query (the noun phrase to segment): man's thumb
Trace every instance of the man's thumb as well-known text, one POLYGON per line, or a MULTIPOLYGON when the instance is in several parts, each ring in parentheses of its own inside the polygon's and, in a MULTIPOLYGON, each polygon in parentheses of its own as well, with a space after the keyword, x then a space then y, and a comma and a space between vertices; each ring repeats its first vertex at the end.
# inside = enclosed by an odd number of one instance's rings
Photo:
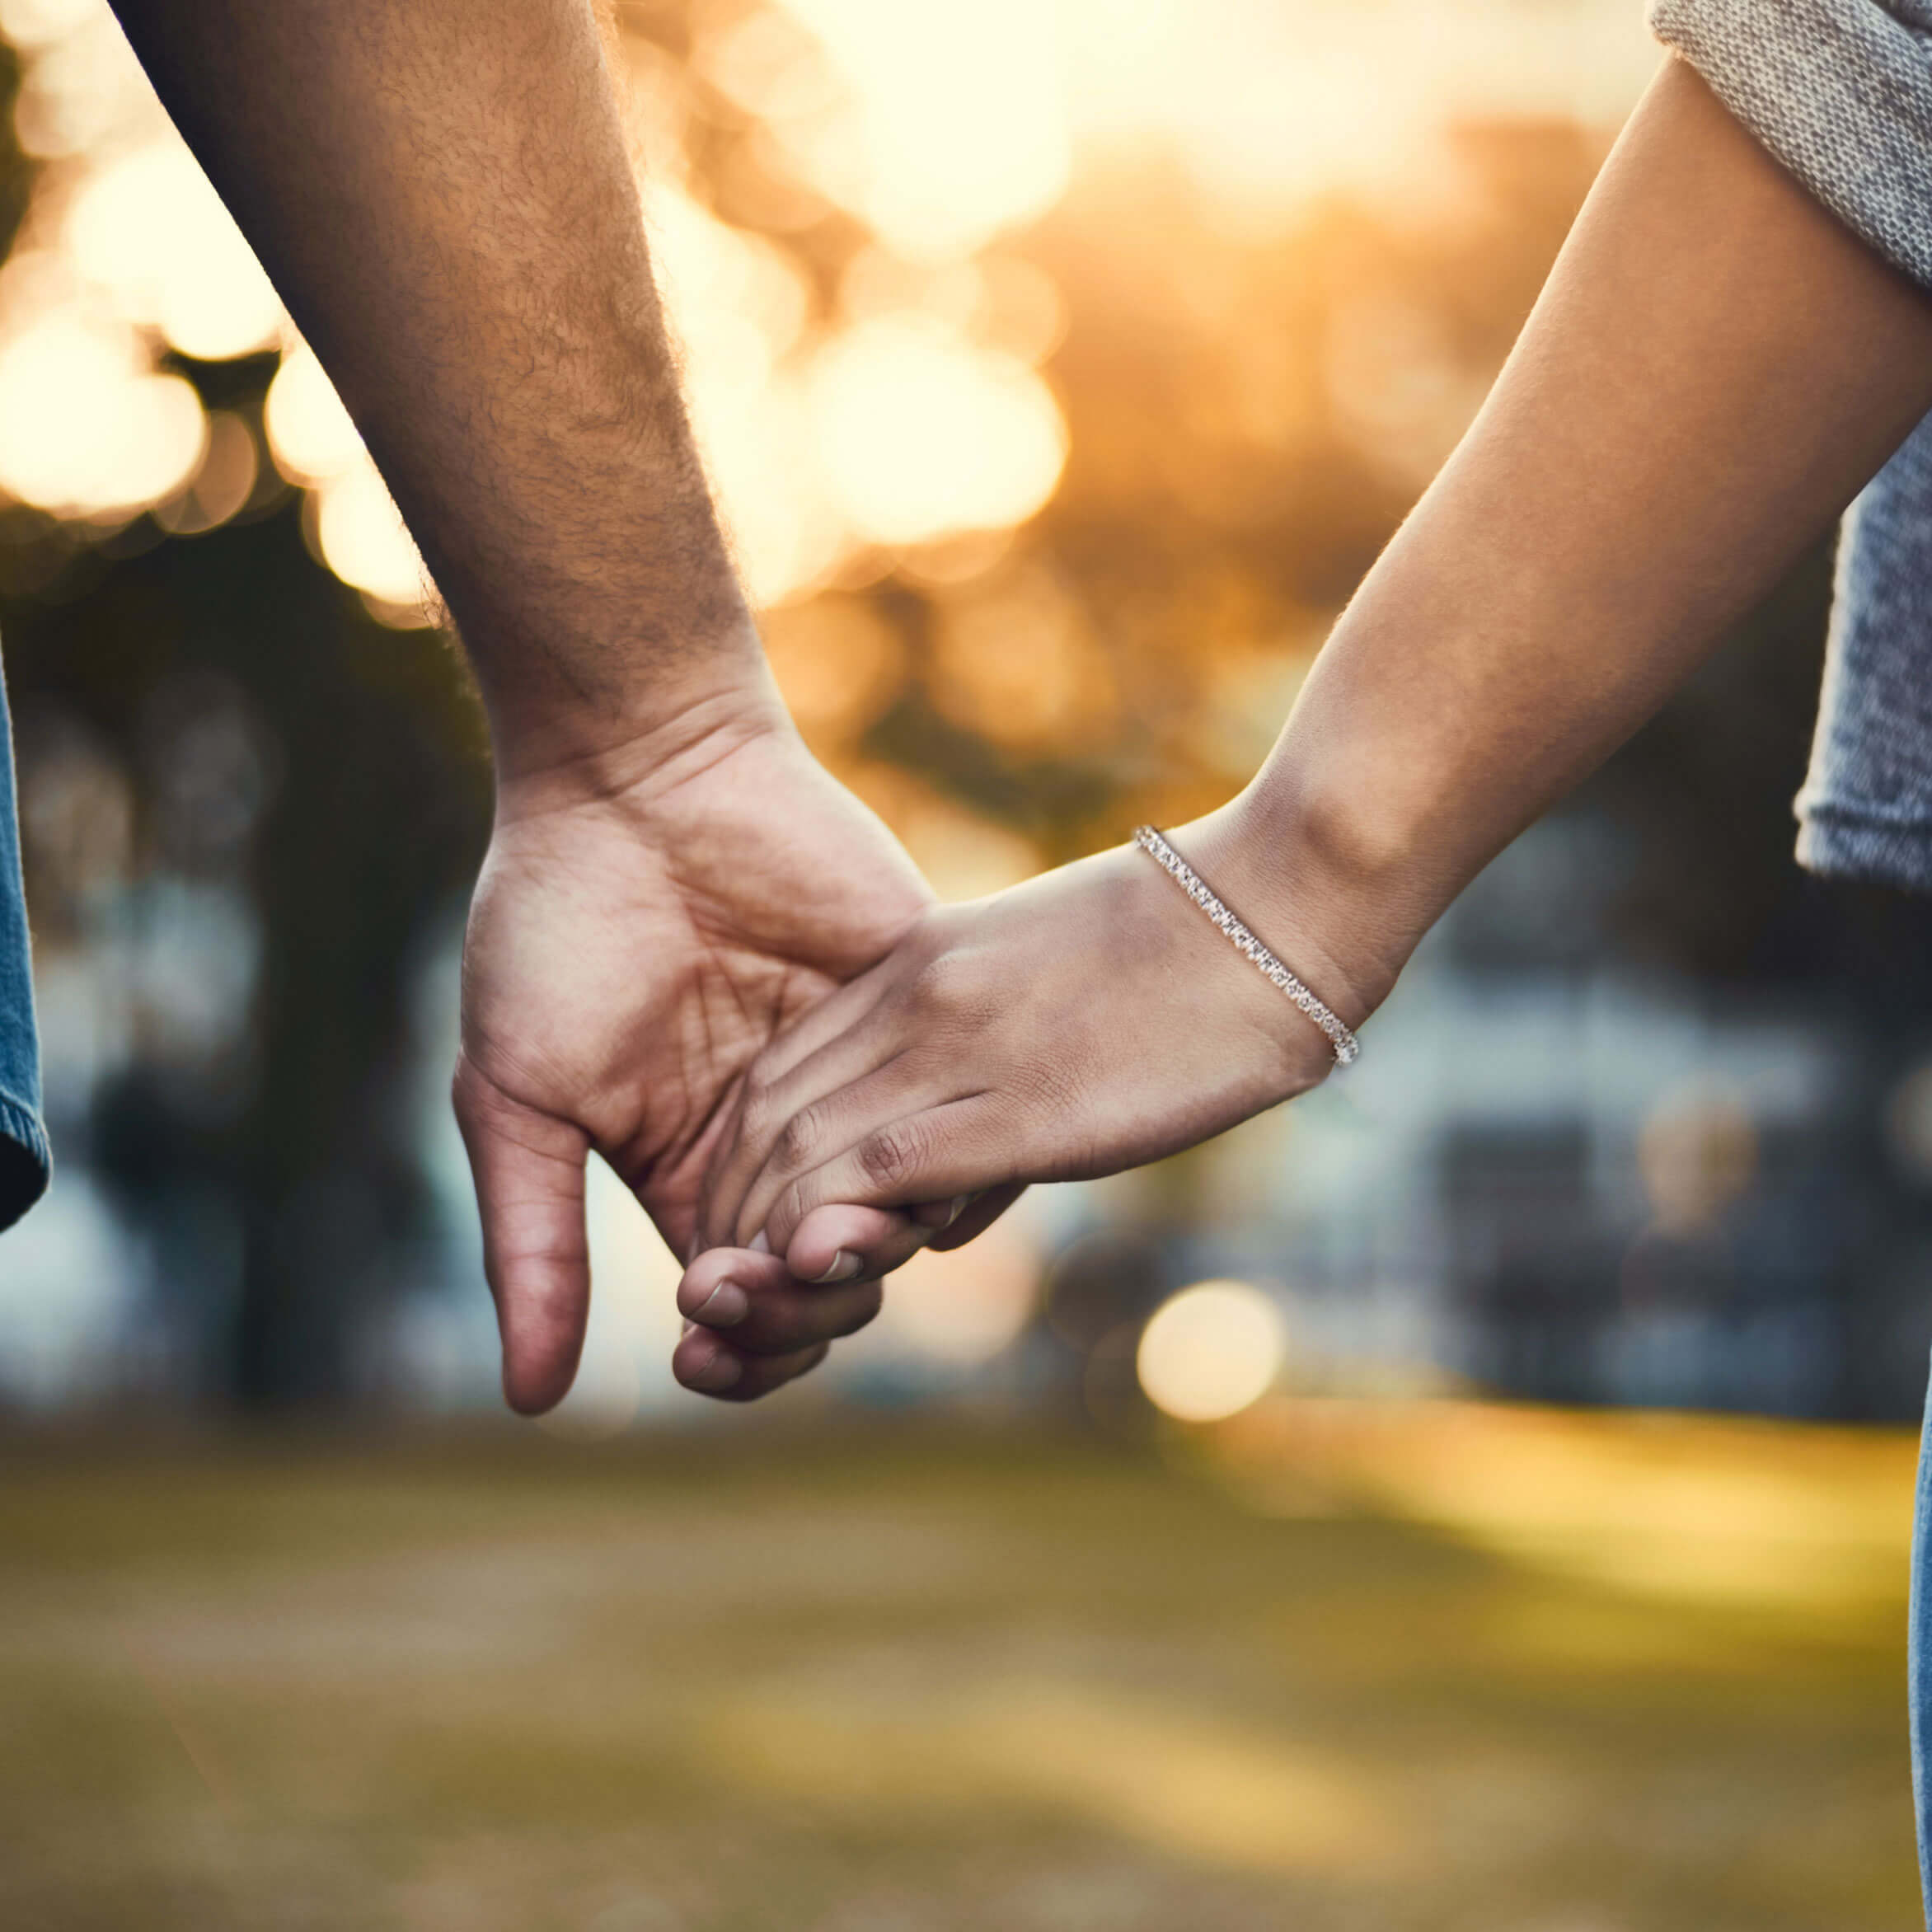
POLYGON ((523 1414, 540 1414, 561 1400, 574 1377, 585 1334, 590 1287, 584 1200, 588 1137, 574 1125, 513 1100, 460 1055, 453 1085, 453 1102, 472 1171, 482 1231, 485 1274, 496 1307, 504 1353, 503 1384, 509 1405, 523 1414))

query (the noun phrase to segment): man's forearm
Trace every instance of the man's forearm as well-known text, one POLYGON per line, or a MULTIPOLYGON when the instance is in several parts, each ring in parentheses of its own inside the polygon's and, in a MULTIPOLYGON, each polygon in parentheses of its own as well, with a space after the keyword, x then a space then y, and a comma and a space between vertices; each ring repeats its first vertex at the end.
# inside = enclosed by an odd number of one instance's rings
POLYGON ((1243 889, 1291 936, 1312 918, 1305 942, 1365 1008, 1380 998, 1415 941, 1489 858, 1627 736, 1842 508, 1932 404, 1932 302, 1845 229, 1761 151, 1686 68, 1661 75, 1601 177, 1513 355, 1469 435, 1367 579, 1320 656, 1274 755, 1238 810, 1243 889))
POLYGON ((762 680, 762 662, 687 428, 646 255, 640 213, 604 51, 588 0, 114 0, 118 13, 162 97, 333 377, 408 519, 476 665, 503 764, 509 772, 616 752, 686 710, 762 680))

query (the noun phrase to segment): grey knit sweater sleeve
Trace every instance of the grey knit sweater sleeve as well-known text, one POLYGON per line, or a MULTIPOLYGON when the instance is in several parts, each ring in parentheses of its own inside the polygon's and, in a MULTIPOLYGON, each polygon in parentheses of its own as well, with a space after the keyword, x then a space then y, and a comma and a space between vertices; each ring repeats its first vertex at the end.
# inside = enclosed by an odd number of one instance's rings
MULTIPOLYGON (((1875 249, 1922 286, 1932 287, 1932 0, 1651 0, 1649 17, 1656 35, 1696 69, 1732 113, 1805 187, 1875 249)), ((1932 893, 1932 417, 1927 418, 1867 486, 1844 523, 1820 715, 1808 780, 1798 799, 1800 862, 1823 875, 1873 879, 1932 893)), ((1928 1782, 1920 1817, 1929 1887, 1932 1886, 1932 1781, 1928 1782)))
POLYGON ((1790 172, 1862 237, 1917 282, 1932 287, 1932 0, 1652 0, 1648 17, 1654 33, 1696 69, 1725 106, 1790 172))

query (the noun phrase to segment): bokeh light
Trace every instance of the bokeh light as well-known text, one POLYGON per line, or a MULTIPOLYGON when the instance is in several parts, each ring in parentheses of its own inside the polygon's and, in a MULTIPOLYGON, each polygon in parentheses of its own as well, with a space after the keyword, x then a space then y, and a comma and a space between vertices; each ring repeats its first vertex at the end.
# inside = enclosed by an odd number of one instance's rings
POLYGON ((284 357, 268 390, 264 420, 277 467, 293 481, 312 485, 349 473, 366 457, 362 438, 313 353, 302 345, 284 357))
POLYGON ((1225 1419, 1250 1406, 1273 1386, 1287 1358, 1287 1333, 1280 1310, 1268 1296, 1250 1284, 1230 1280, 1203 1282, 1176 1293, 1156 1312, 1141 1334, 1135 1362, 1141 1388, 1156 1407, 1179 1421, 1201 1423, 1225 1419))
POLYGON ((70 311, 48 316, 18 334, 0 339, 0 486, 21 500, 54 512, 82 516, 134 509, 170 495, 192 475, 203 457, 205 430, 202 407, 194 388, 179 376, 151 373, 129 331, 70 311))
POLYGON ((342 580, 362 592, 375 615, 401 626, 430 622, 435 601, 425 567, 393 499, 321 363, 304 345, 285 355, 269 389, 265 407, 265 427, 277 467, 285 476, 311 490, 305 524, 313 552, 342 580))
POLYGON ((917 544, 956 531, 1014 525, 1036 513, 1051 495, 1067 457, 1066 429, 1050 393, 1033 370, 1005 353, 979 349, 936 317, 909 313, 863 321, 827 346, 814 370, 813 398, 818 434, 836 497, 857 532, 884 544, 917 544))
MULTIPOLYGON (((1067 424, 1038 368, 1064 333, 1066 307, 1051 275, 994 244, 1056 204, 1070 183, 1075 130, 1051 16, 1017 2, 909 13, 864 0, 802 0, 699 21, 695 71, 760 123, 766 180, 756 203, 783 230, 780 204, 846 209, 873 237, 846 263, 836 312, 821 313, 804 262, 770 238, 724 219, 694 186, 693 145, 702 138, 686 73, 642 38, 630 40, 624 70, 647 151, 645 185, 654 256, 684 365, 693 423, 753 603, 773 607, 819 590, 874 547, 901 551, 963 532, 1004 532, 1035 514, 1057 490, 1067 457, 1067 424)), ((103 0, 6 0, 0 22, 23 55, 16 129, 27 152, 62 162, 37 185, 29 226, 51 274, 12 277, 0 294, 0 328, 31 405, 1 433, 0 488, 54 513, 111 525, 150 509, 177 535, 213 528, 240 508, 241 444, 225 430, 189 435, 184 391, 132 388, 171 351, 204 363, 284 349, 265 429, 279 473, 312 497, 306 519, 317 556, 391 621, 426 621, 434 608, 414 547, 399 537, 359 437, 313 355, 298 343, 259 263, 157 106, 103 0), (103 386, 109 349, 126 368, 103 386)))
POLYGON ((313 527, 316 547, 322 560, 344 582, 364 593, 378 615, 404 624, 424 621, 434 598, 424 565, 392 496, 373 463, 366 462, 344 475, 327 479, 316 495, 313 527))
POLYGON ((1748 1189, 1758 1164, 1757 1141, 1748 1110, 1735 1095, 1696 1086, 1667 1095, 1651 1111, 1641 1126, 1637 1148, 1639 1170, 1659 1228, 1685 1234, 1709 1227, 1748 1189))
POLYGON ((179 143, 154 143, 112 160, 83 181, 67 210, 67 238, 74 264, 87 279, 112 291, 120 311, 130 321, 153 326, 180 353, 200 359, 226 360, 276 345, 286 326, 281 303, 260 265, 199 166, 179 143))
POLYGON ((260 466, 255 434, 246 420, 237 412, 217 409, 208 415, 206 427, 206 448, 200 464, 184 492, 155 506, 154 515, 164 528, 178 534, 193 534, 216 528, 238 514, 252 499, 260 476, 260 466))
POLYGON ((1057 62, 1051 11, 1030 0, 976 0, 974 6, 905 7, 893 0, 793 0, 789 12, 818 37, 851 102, 846 114, 827 115, 792 77, 797 65, 760 61, 757 45, 721 67, 772 115, 777 136, 814 187, 864 218, 899 252, 923 259, 968 256, 1006 229, 1046 212, 1067 185, 1072 149, 1057 62))

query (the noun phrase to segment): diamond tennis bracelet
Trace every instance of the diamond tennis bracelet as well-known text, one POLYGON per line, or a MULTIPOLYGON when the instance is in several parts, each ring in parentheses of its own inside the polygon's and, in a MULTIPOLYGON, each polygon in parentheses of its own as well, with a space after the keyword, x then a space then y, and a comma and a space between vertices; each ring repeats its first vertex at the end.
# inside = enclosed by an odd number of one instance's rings
POLYGON ((1356 1059, 1360 1051, 1358 1039, 1345 1023, 1254 936, 1245 923, 1219 898, 1156 828, 1145 824, 1135 831, 1135 844, 1154 859, 1249 960, 1325 1034, 1338 1064, 1345 1067, 1356 1059))

